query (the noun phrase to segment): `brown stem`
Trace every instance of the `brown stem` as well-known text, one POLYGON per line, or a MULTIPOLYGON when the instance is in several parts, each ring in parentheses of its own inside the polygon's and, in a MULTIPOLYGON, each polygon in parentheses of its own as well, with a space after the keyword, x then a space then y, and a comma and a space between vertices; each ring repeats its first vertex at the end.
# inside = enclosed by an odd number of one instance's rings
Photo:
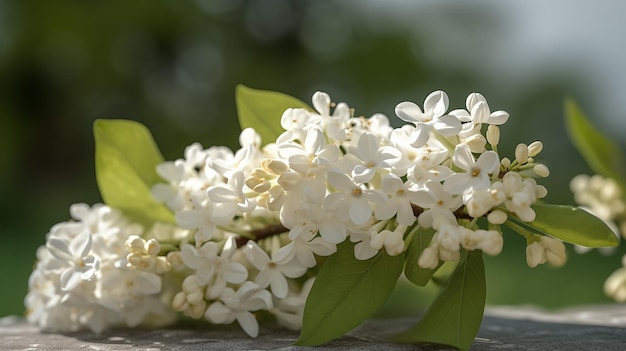
POLYGON ((250 234, 255 238, 253 239, 247 237, 241 236, 236 237, 237 248, 244 246, 249 240, 259 241, 263 239, 267 238, 271 236, 281 234, 289 231, 290 230, 281 224, 272 224, 264 227, 252 230, 251 229, 250 234))

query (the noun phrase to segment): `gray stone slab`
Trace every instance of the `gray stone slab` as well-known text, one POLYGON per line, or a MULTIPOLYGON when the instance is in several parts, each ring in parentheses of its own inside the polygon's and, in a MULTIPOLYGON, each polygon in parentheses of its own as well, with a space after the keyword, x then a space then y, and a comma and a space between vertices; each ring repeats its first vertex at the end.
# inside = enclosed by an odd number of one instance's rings
MULTIPOLYGON (((104 351, 133 350, 155 351, 160 350, 287 350, 291 351, 312 349, 292 346, 299 333, 272 326, 262 326, 260 335, 257 339, 248 338, 237 326, 211 326, 204 324, 199 327, 177 327, 153 330, 120 329, 97 335, 87 332, 61 334, 43 333, 18 317, 5 317, 0 320, 0 350, 45 350, 49 351, 70 350, 100 350, 104 351)), ((475 351, 492 350, 626 350, 626 306, 611 305, 581 308, 553 313, 527 308, 504 308, 488 309, 478 335, 471 349, 475 351)), ((315 349, 330 350, 450 350, 445 347, 434 345, 400 345, 391 343, 385 338, 416 323, 416 319, 408 318, 370 320, 347 335, 315 349)))

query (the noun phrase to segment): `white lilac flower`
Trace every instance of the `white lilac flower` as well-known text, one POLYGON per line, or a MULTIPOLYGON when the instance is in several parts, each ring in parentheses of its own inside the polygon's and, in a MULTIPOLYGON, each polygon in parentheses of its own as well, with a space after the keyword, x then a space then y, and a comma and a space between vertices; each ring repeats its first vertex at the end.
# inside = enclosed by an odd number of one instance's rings
POLYGON ((418 105, 412 102, 402 102, 397 105, 395 109, 395 113, 400 119, 415 124, 415 129, 411 138, 411 145, 415 147, 420 147, 426 144, 430 138, 430 133, 433 129, 440 134, 444 136, 456 136, 461 130, 461 123, 456 116, 446 115, 448 107, 448 97, 446 93, 442 91, 435 91, 427 96, 424 102, 424 113, 418 105))
POLYGON ((499 168, 499 159, 498 154, 493 151, 487 151, 481 154, 477 160, 473 156, 468 145, 460 144, 456 146, 452 159, 453 163, 466 172, 456 173, 451 175, 444 181, 444 189, 452 194, 462 194, 471 189, 487 189, 491 184, 489 174, 494 173, 499 168))
POLYGON ((201 247, 197 248, 189 244, 184 245, 181 249, 181 256, 185 265, 194 270, 200 285, 206 285, 211 284, 209 291, 209 297, 214 298, 220 295, 227 283, 242 283, 248 277, 248 270, 241 264, 230 259, 235 253, 236 247, 235 238, 231 236, 226 241, 219 255, 218 256, 219 248, 217 243, 211 241, 204 243, 201 247))
POLYGON ((76 221, 59 223, 51 228, 46 246, 40 247, 37 252, 38 263, 29 280, 29 292, 25 300, 29 320, 45 329, 68 331, 88 328, 95 332, 100 332, 112 326, 121 325, 155 324, 162 325, 172 322, 174 314, 161 300, 162 293, 160 276, 154 280, 153 289, 139 290, 130 287, 135 284, 141 285, 141 279, 136 278, 148 273, 155 279, 156 275, 126 267, 126 254, 125 243, 130 236, 143 233, 141 227, 128 222, 119 212, 107 206, 98 204, 91 207, 83 204, 75 204, 69 210, 76 221), (126 275, 129 279, 116 279, 126 275))
POLYGON ((228 180, 228 184, 223 184, 212 187, 207 191, 207 195, 210 202, 217 204, 222 210, 223 216, 222 221, 230 221, 233 216, 242 214, 247 212, 251 212, 256 207, 256 203, 244 195, 245 178, 244 173, 240 171, 235 171, 228 180))
POLYGON ((372 134, 366 133, 362 133, 358 139, 357 148, 352 150, 354 155, 359 159, 359 163, 352 169, 352 176, 356 183, 367 183, 371 181, 379 170, 391 167, 401 159, 401 152, 395 148, 390 146, 381 146, 377 137, 372 134))
POLYGON ((419 225, 425 228, 435 228, 436 219, 442 217, 451 223, 456 223, 456 217, 453 212, 462 206, 462 197, 455 197, 445 191, 441 183, 433 181, 425 182, 425 187, 427 188, 429 193, 433 198, 433 203, 425 205, 426 210, 418 216, 418 221, 419 225))
POLYGON ((349 119, 352 117, 349 106, 344 103, 340 103, 335 106, 332 116, 330 113, 331 103, 330 96, 326 93, 317 91, 319 92, 314 93, 312 100, 313 106, 318 113, 323 127, 328 136, 335 141, 344 141, 347 137, 347 131, 349 119))
POLYGON ((413 158, 412 165, 408 170, 408 178, 413 181, 420 184, 429 181, 442 181, 452 174, 450 168, 442 164, 448 157, 448 151, 438 140, 431 140, 416 152, 413 158))
POLYGON ((281 126, 285 131, 275 140, 277 145, 289 140, 304 140, 306 133, 306 129, 312 126, 319 126, 321 129, 321 118, 309 112, 308 110, 300 108, 289 108, 283 112, 281 119, 281 126))
POLYGON ((271 294, 266 290, 260 288, 255 283, 245 281, 236 292, 230 287, 226 287, 219 301, 213 302, 206 311, 205 318, 213 323, 222 324, 230 324, 236 320, 241 327, 249 336, 254 337, 258 336, 259 328, 258 322, 255 317, 251 312, 261 310, 269 310, 273 306, 271 294))
POLYGON ((525 222, 532 222, 535 218, 535 213, 531 206, 537 200, 536 191, 536 183, 531 179, 523 179, 517 172, 507 172, 502 179, 502 187, 507 196, 507 200, 504 203, 507 209, 525 222))
POLYGON ((336 244, 332 244, 320 237, 315 237, 315 234, 310 232, 304 232, 299 235, 293 241, 277 250, 274 257, 275 262, 282 264, 288 264, 295 260, 296 260, 302 265, 308 268, 314 267, 317 263, 315 259, 315 255, 322 256, 328 256, 336 252, 336 244))
POLYGON ((93 278, 100 266, 100 262, 99 258, 89 254, 91 250, 92 242, 91 233, 84 231, 69 241, 64 238, 60 238, 52 236, 48 240, 46 246, 52 255, 65 263, 69 266, 61 274, 60 278, 61 286, 61 290, 66 291, 72 290, 82 281, 87 281, 93 278))
POLYGON ((272 259, 253 241, 248 241, 244 248, 244 253, 249 262, 259 271, 254 282, 261 288, 265 288, 270 287, 273 295, 279 298, 285 298, 288 294, 289 290, 287 278, 298 278, 306 272, 307 268, 301 265, 296 261, 292 261, 287 264, 281 264, 272 259))
POLYGON ((426 188, 412 188, 410 182, 403 182, 401 178, 393 174, 388 174, 383 177, 381 185, 381 190, 390 197, 384 205, 376 207, 374 213, 376 218, 382 220, 389 219, 396 216, 399 224, 406 226, 412 225, 415 221, 416 217, 413 211, 412 203, 423 208, 431 205, 434 201, 432 196, 426 188))
POLYGON ((384 205, 386 201, 386 197, 379 190, 371 189, 367 189, 359 185, 346 174, 340 170, 336 169, 329 169, 327 176, 329 185, 339 191, 330 194, 325 198, 324 206, 330 210, 336 211, 340 214, 345 214, 346 220, 349 219, 355 224, 360 225, 368 221, 372 215, 373 208, 373 204, 384 205))
POLYGON ((507 112, 500 110, 493 112, 492 113, 487 102, 483 95, 479 93, 470 93, 466 100, 466 106, 467 110, 462 109, 451 111, 450 114, 456 116, 462 122, 464 122, 464 128, 473 128, 473 126, 485 123, 492 125, 502 125, 508 120, 509 116, 507 112))

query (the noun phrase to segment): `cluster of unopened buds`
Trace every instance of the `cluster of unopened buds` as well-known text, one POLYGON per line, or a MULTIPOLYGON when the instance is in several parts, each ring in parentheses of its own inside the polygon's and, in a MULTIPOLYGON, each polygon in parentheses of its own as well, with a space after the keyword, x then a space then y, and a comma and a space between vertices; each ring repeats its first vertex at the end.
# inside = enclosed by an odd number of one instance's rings
MULTIPOLYGON (((570 183, 570 188, 574 195, 574 199, 580 206, 603 220, 613 231, 618 238, 622 237, 626 237, 626 204, 624 201, 624 195, 620 187, 615 180, 597 174, 592 176, 581 174, 574 177, 570 183)), ((604 290, 607 295, 620 302, 626 302, 626 254, 622 260, 622 267, 613 272, 607 279, 604 285, 604 290)), ((599 251, 605 254, 610 254, 616 251, 614 247, 599 248, 599 251)), ((585 253, 589 251, 589 248, 579 246, 575 246, 576 251, 580 253, 585 253)))
MULTIPOLYGON (((541 141, 516 146, 513 160, 498 156, 499 128, 510 117, 505 111, 492 111, 481 93, 469 94, 465 108, 448 111, 448 96, 440 90, 429 94, 422 107, 409 101, 396 105, 395 114, 408 124, 394 129, 386 116, 357 117, 346 103, 332 103, 328 94, 319 91, 312 96, 313 111, 302 108, 287 109, 280 120, 284 131, 275 141, 264 141, 252 128, 241 131, 239 150, 215 146, 206 149, 196 142, 185 149, 184 158, 159 164, 157 171, 164 181, 152 188, 153 197, 167 206, 175 216, 176 225, 160 224, 147 229, 129 222, 115 209, 102 205, 73 205, 70 210, 73 220, 55 225, 48 234, 46 245, 39 249, 26 300, 29 320, 47 329, 72 330, 87 327, 97 332, 114 325, 165 324, 175 321, 177 313, 219 324, 237 322, 249 336, 257 336, 259 329, 256 314, 267 310, 283 326, 300 329, 304 305, 319 265, 345 240, 354 243, 354 259, 367 260, 384 250, 390 257, 404 253, 411 238, 422 229, 435 230, 431 241, 414 265, 433 269, 443 261, 459 261, 461 251, 481 250, 490 255, 500 254, 503 244, 501 225, 512 215, 524 223, 536 219, 532 205, 547 194, 546 188, 536 183, 535 178, 549 176, 548 167, 534 161, 542 149, 541 141)), ((530 232, 527 236, 527 264, 532 267, 545 262, 561 266, 566 258, 562 241, 530 232)))

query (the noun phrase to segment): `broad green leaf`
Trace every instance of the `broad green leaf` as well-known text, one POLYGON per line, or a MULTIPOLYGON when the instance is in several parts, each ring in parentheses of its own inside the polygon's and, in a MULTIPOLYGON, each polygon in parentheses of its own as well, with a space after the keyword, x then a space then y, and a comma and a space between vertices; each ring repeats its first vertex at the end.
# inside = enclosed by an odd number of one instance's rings
POLYGON ((403 255, 390 256, 383 250, 371 259, 362 261, 354 257, 354 244, 348 241, 338 245, 338 251, 328 258, 320 270, 305 304, 302 331, 295 345, 308 346, 318 345, 341 336, 359 325, 379 309, 392 291, 402 270, 404 259, 403 255))
POLYGON ((263 145, 274 142, 279 135, 285 131, 281 125, 281 118, 285 110, 289 108, 305 108, 310 110, 310 107, 305 103, 295 98, 285 94, 277 92, 253 89, 239 84, 236 88, 236 103, 238 114, 239 123, 242 130, 251 127, 261 136, 263 145))
POLYGON ((626 159, 620 148, 611 139, 604 135, 592 125, 585 115, 572 99, 567 99, 565 103, 565 117, 567 129, 571 139, 589 166, 593 171, 606 177, 610 177, 620 184, 623 189, 626 189, 626 159))
POLYGON ((486 286, 484 266, 481 250, 475 250, 464 254, 461 261, 437 297, 418 324, 406 331, 395 336, 393 340, 403 343, 419 343, 419 342, 440 344, 455 347, 462 350, 468 350, 473 342, 481 324, 484 310, 486 295, 486 286))
POLYGON ((508 217, 518 225, 529 229, 540 234, 551 236, 570 243, 588 247, 600 247, 617 246, 619 243, 617 237, 604 221, 590 213, 582 209, 575 207, 561 205, 539 204, 531 205, 537 215, 533 222, 524 222, 512 216, 508 217))
POLYGON ((139 123, 126 120, 97 120, 94 124, 96 176, 99 189, 104 202, 109 206, 119 209, 132 220, 147 225, 156 222, 173 222, 173 216, 167 208, 153 200, 150 191, 151 186, 156 183, 162 181, 156 172, 156 165, 163 162, 163 158, 147 128, 139 123))
POLYGON ((418 229, 418 230, 413 237, 407 249, 404 272, 407 279, 418 286, 425 286, 430 280, 432 276, 441 266, 444 262, 440 262, 438 266, 434 269, 426 269, 419 266, 418 263, 419 258, 424 249, 429 246, 430 243, 435 232, 433 229, 418 229))

